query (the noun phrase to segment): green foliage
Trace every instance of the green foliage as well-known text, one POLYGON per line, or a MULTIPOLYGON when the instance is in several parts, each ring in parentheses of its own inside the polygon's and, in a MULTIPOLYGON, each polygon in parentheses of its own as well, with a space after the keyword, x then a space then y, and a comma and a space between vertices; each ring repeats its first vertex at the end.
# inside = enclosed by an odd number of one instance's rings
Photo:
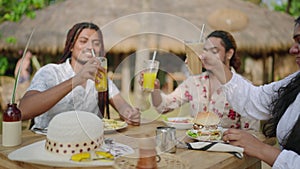
MULTIPOLYGON (((37 16, 36 15, 35 11, 39 9, 41 9, 47 6, 56 2, 56 0, 0 0, 0 24, 5 21, 9 21, 16 22, 20 21, 23 16, 33 19, 37 16)), ((5 40, 6 42, 11 44, 15 44, 17 40, 16 39, 15 37, 7 37, 5 40)), ((0 31, 0 38, 2 38, 2 35, 0 31)))
MULTIPOLYGON (((300 1, 296 0, 292 0, 291 2, 291 6, 289 10, 289 14, 295 17, 296 17, 300 16, 300 1)), ((280 11, 285 12, 287 7, 287 3, 285 3, 281 6, 274 4, 274 10, 276 11, 280 11)))
POLYGON ((30 18, 35 18, 35 16, 36 16, 34 11, 42 8, 46 6, 45 5, 46 0, 0 0, 0 23, 4 21, 11 21, 15 22, 19 21, 22 17, 24 15, 30 18))
POLYGON ((8 62, 7 58, 3 56, 0 56, 0 75, 4 75, 9 65, 8 62))
POLYGON ((16 44, 17 41, 16 38, 11 36, 12 37, 8 37, 5 39, 6 43, 15 44, 16 44))

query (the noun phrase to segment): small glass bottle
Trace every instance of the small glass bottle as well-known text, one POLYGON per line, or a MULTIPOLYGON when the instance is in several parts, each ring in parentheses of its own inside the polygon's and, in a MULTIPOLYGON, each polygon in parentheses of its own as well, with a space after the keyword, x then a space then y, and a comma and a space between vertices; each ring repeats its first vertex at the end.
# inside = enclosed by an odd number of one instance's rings
POLYGON ((21 112, 17 107, 17 104, 13 103, 9 103, 8 105, 7 103, 7 109, 3 112, 2 131, 2 145, 6 147, 16 146, 21 144, 22 125, 21 112))

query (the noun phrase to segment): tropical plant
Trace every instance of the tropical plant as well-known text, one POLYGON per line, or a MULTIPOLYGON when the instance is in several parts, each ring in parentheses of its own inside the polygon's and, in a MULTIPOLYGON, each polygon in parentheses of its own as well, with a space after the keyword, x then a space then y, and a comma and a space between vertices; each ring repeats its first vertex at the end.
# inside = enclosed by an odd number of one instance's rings
POLYGON ((0 75, 4 75, 6 71, 7 70, 9 65, 8 64, 8 59, 6 57, 2 56, 0 56, 0 75))
POLYGON ((45 5, 45 0, 0 0, 0 23, 4 22, 5 21, 11 21, 15 22, 19 21, 22 17, 24 15, 30 18, 35 18, 35 12, 33 11, 43 8, 45 5))
POLYGON ((295 17, 296 17, 300 16, 300 1, 298 0, 289 0, 287 1, 281 5, 274 4, 274 10, 279 11, 285 12, 295 17))

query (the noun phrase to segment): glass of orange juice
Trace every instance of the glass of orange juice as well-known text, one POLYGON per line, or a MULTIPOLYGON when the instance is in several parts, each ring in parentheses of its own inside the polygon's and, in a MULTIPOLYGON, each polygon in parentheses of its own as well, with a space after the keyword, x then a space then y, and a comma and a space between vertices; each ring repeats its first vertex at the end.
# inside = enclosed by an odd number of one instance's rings
POLYGON ((159 61, 155 60, 146 60, 144 63, 144 67, 143 84, 143 90, 148 92, 152 92, 154 89, 154 85, 159 66, 159 61))
MULTIPOLYGON (((98 92, 102 92, 107 91, 107 71, 105 72, 101 72, 103 71, 98 70, 102 77, 103 78, 101 78, 97 76, 94 78, 96 79, 95 83, 95 87, 98 92)), ((102 67, 107 70, 107 59, 104 57, 98 57, 98 58, 100 62, 102 67)))

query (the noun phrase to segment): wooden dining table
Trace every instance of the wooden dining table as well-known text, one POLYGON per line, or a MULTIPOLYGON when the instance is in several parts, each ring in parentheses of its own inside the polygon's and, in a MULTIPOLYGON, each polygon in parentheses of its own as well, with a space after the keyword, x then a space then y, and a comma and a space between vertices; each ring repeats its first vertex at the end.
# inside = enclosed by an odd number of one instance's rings
MULTIPOLYGON (((261 160, 256 158, 245 155, 242 159, 240 159, 229 153, 219 152, 214 152, 195 150, 190 150, 186 148, 180 148, 178 147, 174 155, 189 164, 189 167, 193 169, 195 168, 204 169, 261 169, 261 160)), ((145 122, 138 126, 132 126, 130 125, 123 129, 113 132, 109 133, 105 133, 104 138, 113 138, 116 142, 128 145, 138 152, 138 144, 136 139, 129 139, 139 137, 146 134, 150 136, 155 136, 156 132, 156 127, 161 126, 165 126, 164 122, 157 120, 152 121, 145 122)), ((38 141, 44 140, 46 137, 45 135, 37 134, 29 130, 22 130, 22 144, 18 146, 12 147, 2 147, 2 134, 0 140, 1 144, 0 151, 0 168, 19 169, 28 168, 41 169, 60 168, 24 162, 12 161, 7 158, 9 153, 22 147, 38 141)), ((180 130, 176 129, 176 135, 177 139, 186 142, 193 142, 196 141, 186 136, 186 130, 180 130)), ((256 136, 264 142, 264 136, 260 133, 255 133, 256 136)), ((111 169, 114 166, 99 166, 95 168, 111 169)))

